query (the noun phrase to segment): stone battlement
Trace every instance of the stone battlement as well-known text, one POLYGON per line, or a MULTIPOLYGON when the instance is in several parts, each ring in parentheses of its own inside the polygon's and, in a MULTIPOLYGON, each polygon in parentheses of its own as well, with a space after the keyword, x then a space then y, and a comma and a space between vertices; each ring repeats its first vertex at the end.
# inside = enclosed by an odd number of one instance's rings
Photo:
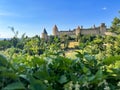
MULTIPOLYGON (((59 31, 58 27, 55 25, 53 28, 53 36, 57 36, 60 37, 62 35, 66 35, 70 36, 73 35, 78 36, 79 34, 86 35, 105 35, 105 31, 106 32, 108 28, 107 29, 105 23, 101 23, 101 25, 97 27, 95 27, 95 25, 91 28, 83 28, 83 26, 80 27, 79 25, 76 29, 64 31, 62 30, 59 31)), ((44 30, 42 34, 42 38, 47 39, 47 35, 48 37, 47 32, 44 28, 44 30)))

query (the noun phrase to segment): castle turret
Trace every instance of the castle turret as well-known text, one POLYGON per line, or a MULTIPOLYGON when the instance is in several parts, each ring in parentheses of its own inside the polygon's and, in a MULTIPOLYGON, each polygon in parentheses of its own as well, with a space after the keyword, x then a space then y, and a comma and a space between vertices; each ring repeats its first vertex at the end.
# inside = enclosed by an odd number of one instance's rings
POLYGON ((45 27, 42 34, 42 38, 45 40, 49 39, 48 38, 48 35, 46 30, 45 27))
POLYGON ((103 34, 101 35, 105 34, 106 30, 106 26, 105 23, 101 23, 100 30, 100 34, 103 34))
POLYGON ((81 26, 81 29, 83 29, 83 26, 81 26))
POLYGON ((76 30, 76 35, 78 36, 81 32, 79 25, 78 28, 76 30))
POLYGON ((96 29, 95 23, 93 26, 93 29, 96 29))
POLYGON ((59 32, 57 27, 56 24, 53 28, 53 34, 54 36, 58 36, 58 32, 59 32))

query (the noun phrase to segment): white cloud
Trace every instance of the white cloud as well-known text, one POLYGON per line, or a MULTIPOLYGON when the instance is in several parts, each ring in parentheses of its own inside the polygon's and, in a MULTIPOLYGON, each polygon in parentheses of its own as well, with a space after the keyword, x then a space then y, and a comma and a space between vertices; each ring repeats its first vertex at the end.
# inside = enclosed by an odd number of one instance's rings
POLYGON ((103 7, 102 10, 107 10, 107 8, 105 7, 103 7))

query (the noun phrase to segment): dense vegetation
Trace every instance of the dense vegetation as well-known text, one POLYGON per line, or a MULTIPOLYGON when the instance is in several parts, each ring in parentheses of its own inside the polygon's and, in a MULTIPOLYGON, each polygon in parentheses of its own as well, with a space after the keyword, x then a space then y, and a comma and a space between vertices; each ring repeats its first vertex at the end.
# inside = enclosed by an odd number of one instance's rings
POLYGON ((74 48, 77 48, 76 53, 76 58, 72 59, 66 56, 65 55, 65 51, 69 49, 68 44, 70 40, 74 40, 72 38, 65 36, 61 38, 53 37, 51 36, 49 41, 46 41, 37 36, 30 38, 26 36, 23 34, 21 38, 17 38, 17 36, 18 32, 12 31, 16 34, 15 35, 12 39, 8 40, 1 40, 0 43, 0 48, 1 52, 0 57, 0 89, 3 90, 120 90, 120 34, 119 36, 120 30, 120 18, 116 17, 113 21, 113 23, 111 27, 111 32, 115 33, 115 35, 95 36, 90 36, 92 35, 85 36, 81 35, 77 40, 80 44, 76 47, 74 48), (64 44, 64 49, 62 46, 61 48, 61 43, 64 44))

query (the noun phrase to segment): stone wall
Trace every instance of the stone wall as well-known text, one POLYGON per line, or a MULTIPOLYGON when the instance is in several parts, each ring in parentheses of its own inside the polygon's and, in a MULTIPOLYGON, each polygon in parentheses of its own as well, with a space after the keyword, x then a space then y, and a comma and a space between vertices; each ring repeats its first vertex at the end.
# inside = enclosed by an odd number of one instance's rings
POLYGON ((80 35, 78 34, 89 35, 87 34, 92 35, 104 35, 107 30, 107 29, 104 23, 100 23, 102 24, 98 27, 95 27, 95 24, 93 28, 85 28, 81 27, 81 29, 78 25, 78 28, 72 30, 64 31, 58 31, 58 28, 57 27, 55 24, 55 27, 53 28, 57 28, 56 30, 54 29, 53 30, 54 33, 52 34, 55 36, 66 35, 70 35, 68 36, 73 35, 80 35), (56 33, 56 34, 55 35, 55 33, 56 33))
MULTIPOLYGON (((108 28, 107 29, 105 23, 101 23, 101 25, 97 27, 95 25, 91 28, 83 28, 83 26, 79 27, 79 25, 76 29, 70 30, 64 31, 66 30, 59 31, 56 25, 53 27, 53 36, 57 36, 60 37, 62 35, 74 36, 72 35, 77 36, 81 34, 84 35, 105 35, 105 32, 107 32, 108 28)), ((47 39, 48 39, 47 30, 46 32, 45 28, 42 34, 42 38, 47 39)))
POLYGON ((60 31, 59 30, 58 35, 75 35, 75 31, 60 31))
POLYGON ((100 31, 96 29, 82 29, 81 32, 81 34, 86 35, 90 34, 91 35, 96 35, 100 34, 100 31))

